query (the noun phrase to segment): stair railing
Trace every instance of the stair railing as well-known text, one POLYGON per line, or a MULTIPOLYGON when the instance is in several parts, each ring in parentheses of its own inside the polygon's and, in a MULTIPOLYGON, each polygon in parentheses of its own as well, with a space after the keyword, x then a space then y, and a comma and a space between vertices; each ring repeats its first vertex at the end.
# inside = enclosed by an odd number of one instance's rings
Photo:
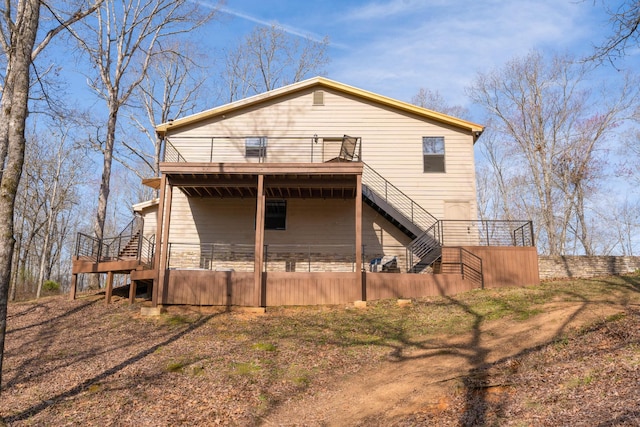
POLYGON ((394 185, 387 180, 363 161, 363 191, 364 195, 375 202, 373 195, 377 196, 412 223, 421 231, 408 246, 411 261, 416 257, 419 261, 407 268, 409 272, 415 272, 422 269, 431 264, 439 258, 441 250, 442 230, 440 223, 436 218, 394 185))
POLYGON ((436 218, 394 185, 388 181, 363 161, 363 191, 365 196, 371 198, 371 191, 395 209, 413 224, 417 226, 420 230, 425 231, 438 221, 436 218))
MULTIPOLYGON (((75 253, 77 257, 83 257, 94 260, 98 262, 119 259, 121 252, 137 233, 141 234, 144 226, 144 220, 140 215, 136 215, 122 230, 116 237, 98 239, 83 233, 78 233, 77 237, 75 253)), ((141 251, 141 239, 138 240, 137 255, 139 258, 141 251)))
POLYGON ((459 248, 460 270, 463 279, 469 279, 479 284, 480 289, 484 289, 484 281, 482 259, 469 251, 461 247, 459 248))
MULTIPOLYGON (((108 246, 109 255, 113 258, 119 258, 122 252, 137 233, 142 231, 144 223, 142 216, 136 214, 132 220, 126 225, 118 235, 109 241, 108 246)), ((140 238, 138 242, 137 254, 140 254, 140 238)))
POLYGON ((441 243, 442 239, 442 229, 440 220, 435 222, 435 223, 412 241, 408 246, 409 253, 411 254, 411 260, 417 259, 418 261, 414 263, 408 268, 408 272, 418 273, 441 257, 442 251, 442 247, 441 243))
POLYGON ((148 267, 153 268, 154 255, 155 249, 155 235, 153 235, 148 238, 143 235, 139 241, 139 250, 137 259, 143 264, 147 265, 148 267))

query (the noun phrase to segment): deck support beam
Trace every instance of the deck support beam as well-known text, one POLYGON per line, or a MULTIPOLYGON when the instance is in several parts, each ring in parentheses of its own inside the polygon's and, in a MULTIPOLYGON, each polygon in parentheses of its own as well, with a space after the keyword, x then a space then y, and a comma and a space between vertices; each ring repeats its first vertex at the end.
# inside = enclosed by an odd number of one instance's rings
MULTIPOLYGON (((166 256, 163 257, 166 253, 165 245, 166 241, 166 237, 164 233, 165 223, 165 205, 170 205, 170 197, 167 203, 167 179, 164 173, 161 178, 159 202, 158 207, 156 232, 157 242, 154 257, 155 275, 152 287, 152 306, 156 307, 161 300, 161 290, 164 286, 166 256)), ((170 217, 170 209, 166 216, 170 217)), ((169 186, 169 195, 172 189, 169 186)), ((168 225, 167 227, 167 236, 168 234, 168 225)))
POLYGON ((130 282, 129 297, 129 301, 132 305, 135 301, 136 291, 137 285, 137 281, 131 279, 131 275, 129 273, 130 282))
POLYGON ((105 300, 106 304, 110 304, 112 295, 113 285, 114 273, 110 270, 107 274, 107 279, 105 295, 105 300))
POLYGON ((167 287, 166 278, 166 274, 168 266, 168 256, 169 246, 168 248, 171 217, 173 186, 169 183, 166 189, 165 199, 166 211, 163 217, 162 240, 162 244, 160 262, 158 266, 159 282, 158 282, 156 303, 153 306, 160 304, 165 300, 165 295, 167 287))
POLYGON ((160 190, 159 199, 156 222, 156 245, 153 263, 156 269, 156 273, 153 282, 151 294, 153 307, 157 306, 158 298, 158 293, 160 277, 160 261, 162 237, 162 231, 165 199, 166 179, 166 175, 163 174, 160 180, 160 190))
POLYGON ((362 266, 362 201, 362 176, 360 173, 356 178, 355 207, 355 270, 357 277, 359 288, 363 290, 362 300, 366 302, 366 295, 363 287, 362 266))
POLYGON ((262 270, 264 254, 264 238, 265 204, 264 179, 264 175, 258 175, 256 205, 256 227, 254 257, 255 257, 254 272, 254 304, 257 308, 263 305, 262 290, 262 270))
POLYGON ((77 274, 72 274, 71 286, 70 291, 70 296, 69 294, 70 300, 75 300, 76 295, 77 281, 77 274))

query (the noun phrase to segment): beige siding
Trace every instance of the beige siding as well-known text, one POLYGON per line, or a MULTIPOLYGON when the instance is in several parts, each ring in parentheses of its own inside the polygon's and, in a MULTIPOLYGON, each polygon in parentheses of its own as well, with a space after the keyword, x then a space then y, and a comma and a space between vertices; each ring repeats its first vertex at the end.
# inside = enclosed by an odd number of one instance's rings
POLYGON ((362 231, 363 235, 364 255, 364 268, 368 270, 370 261, 376 258, 387 256, 393 256, 397 257, 399 265, 406 272, 407 260, 406 246, 410 243, 411 239, 404 234, 396 227, 381 216, 367 205, 363 206, 363 227, 362 231))
POLYGON ((211 155, 213 162, 244 162, 256 160, 244 158, 244 136, 268 136, 267 161, 310 161, 310 151, 314 149, 314 161, 322 161, 339 155, 339 145, 334 143, 322 144, 323 138, 339 137, 345 134, 362 138, 362 157, 365 162, 438 218, 444 219, 444 201, 469 202, 471 220, 477 216, 473 148, 473 136, 469 133, 431 121, 329 90, 325 90, 324 105, 313 105, 312 89, 273 100, 240 112, 229 113, 225 118, 215 119, 169 134, 168 138, 179 151, 191 154, 200 151, 205 162, 211 155), (423 173, 422 136, 443 136, 445 140, 445 153, 446 173, 423 173), (218 137, 214 142, 214 152, 211 151, 211 137, 218 137), (319 137, 318 145, 311 142, 314 135, 319 137), (301 137, 298 139, 277 139, 282 137, 301 137), (219 138, 225 136, 236 136, 232 139, 219 138))
MULTIPOLYGON (((265 230, 265 239, 270 261, 269 270, 274 271, 285 271, 285 254, 298 254, 298 264, 306 267, 304 255, 310 252, 318 262, 309 268, 313 271, 322 271, 332 265, 332 271, 352 271, 355 249, 355 219, 354 200, 287 199, 286 230, 265 230)), ((201 263, 202 244, 233 244, 235 253, 245 261, 234 264, 223 259, 226 264, 217 264, 219 268, 225 268, 246 271, 252 268, 251 260, 255 234, 255 199, 235 199, 189 198, 179 191, 174 191, 169 240, 172 245, 171 266, 178 268, 209 268, 201 263)), ((386 255, 397 256, 401 264, 406 265, 406 246, 411 240, 366 204, 363 208, 363 244, 365 248, 365 268, 371 259, 386 255)))
POLYGON ((150 207, 143 209, 141 212, 142 218, 143 216, 144 224, 143 235, 148 238, 156 234, 157 222, 157 212, 158 206, 157 204, 150 207))
MULTIPOLYGON (((169 241, 183 243, 227 242, 253 244, 255 237, 255 199, 187 198, 182 192, 175 190, 173 200, 169 241)), ((303 245, 352 245, 355 240, 355 212, 353 199, 344 200, 302 199, 287 199, 287 207, 286 230, 265 230, 265 244, 288 244, 295 243, 303 245)))
POLYGON ((202 198, 187 198, 179 189, 174 189, 171 211, 171 220, 169 236, 169 243, 194 244, 218 242, 226 242, 240 244, 253 244, 255 237, 254 225, 255 219, 255 199, 224 199, 202 198))
MULTIPOLYGON (((174 191, 169 242, 180 243, 231 242, 241 244, 253 244, 255 236, 255 199, 245 199, 187 198, 181 191, 174 191)), ((338 245, 353 245, 355 238, 355 221, 354 200, 293 199, 287 199, 287 207, 286 230, 265 230, 265 244, 338 245)), ((411 240, 371 208, 365 205, 363 211, 363 245, 381 248, 384 246, 393 247, 405 245, 411 240)))

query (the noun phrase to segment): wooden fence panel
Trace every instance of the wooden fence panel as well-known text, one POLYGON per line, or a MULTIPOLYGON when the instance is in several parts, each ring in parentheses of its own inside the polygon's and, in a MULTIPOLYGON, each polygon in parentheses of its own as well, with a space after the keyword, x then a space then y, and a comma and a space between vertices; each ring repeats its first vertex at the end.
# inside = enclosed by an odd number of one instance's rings
POLYGON ((451 295, 473 289, 477 286, 470 280, 464 280, 460 274, 421 274, 395 273, 371 273, 367 272, 366 275, 367 300, 374 300, 394 298, 413 298, 442 295, 451 295))
POLYGON ((493 288, 513 286, 523 286, 539 284, 538 255, 535 247, 465 247, 463 248, 482 259, 484 282, 485 288, 493 288))
MULTIPOLYGON (((358 278, 359 272, 265 272, 262 292, 266 293, 262 299, 266 306, 298 305, 347 304, 364 298, 358 278)), ((227 305, 254 306, 254 275, 250 272, 220 272, 205 270, 168 270, 166 287, 162 304, 213 305, 227 305)), ((440 295, 451 295, 479 288, 479 281, 457 274, 434 274, 378 273, 367 272, 364 277, 367 301, 392 298, 415 298, 440 295)), ((485 289, 507 286, 525 286, 539 283, 538 260, 536 249, 532 247, 463 247, 482 259, 482 269, 485 289)), ((443 248, 443 261, 454 258, 458 248, 443 248)))
POLYGON ((335 272, 331 273, 297 272, 293 273, 281 272, 267 272, 266 277, 266 306, 341 304, 353 302, 362 298, 362 291, 358 283, 357 277, 358 273, 341 273, 335 272))
POLYGON ((163 304, 210 305, 236 305, 249 306, 253 304, 253 273, 249 272, 194 270, 167 270, 167 288, 164 293, 163 304))

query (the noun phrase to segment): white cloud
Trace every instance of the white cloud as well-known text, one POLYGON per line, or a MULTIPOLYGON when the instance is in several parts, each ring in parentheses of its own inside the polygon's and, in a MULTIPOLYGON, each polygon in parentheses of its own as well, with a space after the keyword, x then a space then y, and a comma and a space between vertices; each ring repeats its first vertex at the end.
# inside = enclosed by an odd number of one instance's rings
MULTIPOLYGON (((464 105, 468 102, 463 92, 478 72, 485 72, 501 66, 516 56, 523 56, 534 48, 545 52, 572 53, 578 56, 585 55, 602 37, 607 20, 599 4, 573 0, 372 0, 328 0, 321 2, 302 2, 291 0, 269 3, 259 0, 228 0, 229 7, 222 8, 223 13, 238 19, 238 24, 279 25, 290 34, 320 40, 327 34, 331 42, 329 51, 332 61, 327 68, 329 77, 359 87, 402 100, 408 100, 422 87, 437 90, 451 103, 464 105)), ((236 38, 243 33, 235 33, 236 38)))
POLYGON ((347 55, 338 51, 330 71, 330 77, 399 99, 408 100, 422 87, 438 90, 450 103, 465 104, 464 87, 469 85, 476 73, 500 66, 515 56, 525 54, 534 48, 544 49, 550 47, 562 52, 576 47, 575 43, 581 40, 584 48, 589 48, 584 41, 591 28, 585 20, 591 8, 586 3, 554 0, 503 1, 481 2, 474 1, 452 2, 435 1, 427 2, 393 0, 385 3, 375 2, 349 11, 348 16, 360 18, 341 41, 345 44, 353 34, 358 34, 347 55), (361 23, 366 20, 366 27, 361 23))
POLYGON ((316 42, 323 42, 323 37, 305 30, 281 23, 275 20, 267 20, 259 18, 250 14, 226 7, 220 7, 218 10, 223 13, 264 26, 276 26, 280 28, 288 34, 303 38, 307 38, 316 42))
POLYGON ((388 18, 395 15, 404 15, 414 13, 432 6, 437 2, 430 3, 419 0, 392 0, 385 2, 373 2, 348 10, 342 17, 342 21, 351 22, 355 21, 372 20, 383 18, 388 18))

